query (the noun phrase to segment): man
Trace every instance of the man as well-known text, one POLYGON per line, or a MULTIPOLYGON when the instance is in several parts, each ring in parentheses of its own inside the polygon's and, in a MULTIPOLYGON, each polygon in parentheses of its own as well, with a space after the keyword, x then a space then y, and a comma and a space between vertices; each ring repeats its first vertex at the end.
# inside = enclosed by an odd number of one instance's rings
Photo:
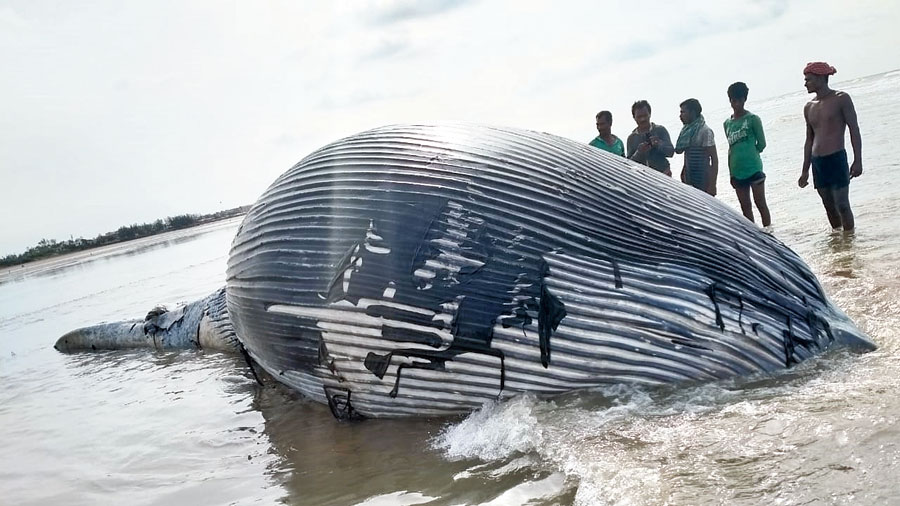
POLYGON ((849 94, 829 88, 828 77, 836 73, 836 69, 824 62, 811 62, 804 69, 805 87, 809 93, 815 93, 816 97, 804 106, 804 114, 807 126, 802 171, 798 184, 802 189, 808 185, 809 168, 812 164, 814 186, 819 193, 832 228, 851 232, 856 226, 849 201, 849 179, 862 175, 861 140, 855 109, 849 94), (845 128, 849 128, 851 143, 854 154, 854 161, 849 167, 844 142, 845 128))
POLYGON ((684 125, 676 141, 675 152, 680 154, 684 152, 684 165, 681 175, 682 181, 713 196, 716 196, 716 183, 718 171, 718 160, 713 131, 706 124, 702 112, 702 107, 698 100, 692 98, 686 100, 680 104, 680 119, 684 125))
POLYGON ((609 111, 604 110, 599 112, 595 117, 597 130, 599 135, 589 143, 590 145, 598 148, 624 157, 625 156, 623 143, 621 139, 611 133, 612 116, 609 111))
POLYGON ((743 214, 749 221, 754 222, 753 203, 757 207, 763 227, 769 227, 771 223, 771 215, 766 201, 765 190, 765 175, 760 154, 767 146, 761 119, 745 108, 749 90, 744 82, 736 82, 728 87, 727 94, 733 113, 723 124, 728 144, 728 164, 731 184, 735 191, 743 214))
POLYGON ((632 105, 632 113, 637 126, 627 139, 627 158, 646 165, 669 176, 672 175, 667 158, 671 158, 674 154, 674 147, 671 142, 668 131, 662 126, 650 122, 651 106, 646 100, 639 100, 632 105))

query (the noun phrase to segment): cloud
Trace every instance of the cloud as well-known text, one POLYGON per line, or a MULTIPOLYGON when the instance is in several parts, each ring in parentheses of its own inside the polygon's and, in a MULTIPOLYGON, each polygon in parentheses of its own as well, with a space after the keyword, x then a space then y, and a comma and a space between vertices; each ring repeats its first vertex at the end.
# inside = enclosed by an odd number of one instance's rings
POLYGON ((783 0, 761 0, 735 6, 730 4, 713 4, 693 2, 681 6, 676 10, 683 10, 683 19, 678 23, 671 23, 670 19, 679 16, 677 12, 664 13, 664 15, 655 17, 646 37, 632 38, 621 45, 613 45, 605 60, 612 62, 630 61, 636 58, 645 58, 666 50, 686 45, 696 40, 707 38, 723 33, 749 30, 778 20, 787 10, 787 2, 783 0))
POLYGON ((613 61, 631 61, 631 60, 644 58, 652 55, 659 51, 659 45, 644 41, 636 41, 627 44, 615 52, 610 60, 613 61))
POLYGON ((399 83, 390 90, 379 90, 372 88, 349 86, 344 88, 338 87, 327 92, 317 104, 316 108, 324 111, 357 107, 375 102, 391 100, 400 100, 409 99, 419 94, 421 90, 413 87, 404 87, 399 83))
POLYGON ((20 30, 29 28, 29 23, 21 16, 9 6, 0 7, 0 29, 4 31, 12 29, 16 29, 20 30))
POLYGON ((462 7, 473 0, 390 0, 381 3, 364 14, 369 23, 376 25, 387 25, 399 22, 438 15, 462 7))
POLYGON ((386 59, 398 57, 409 52, 412 46, 408 40, 403 40, 397 38, 389 40, 383 39, 376 43, 366 51, 359 56, 358 61, 362 63, 371 63, 386 59))
MULTIPOLYGON (((788 4, 786 0, 762 0, 740 4, 720 3, 710 3, 699 0, 692 0, 679 4, 651 4, 644 10, 646 17, 632 24, 605 27, 602 32, 602 43, 597 51, 588 52, 583 59, 568 59, 569 65, 545 66, 545 72, 525 85, 536 93, 544 93, 581 79, 595 79, 606 76, 606 69, 615 66, 649 60, 663 53, 669 53, 698 41, 712 39, 721 34, 748 31, 767 24, 775 23, 787 12, 788 4)), ((642 11, 636 10, 625 1, 609 9, 635 13, 628 18, 638 20, 642 11)), ((682 58, 697 60, 705 58, 702 54, 684 54, 682 58)), ((718 53, 721 48, 710 47, 710 54, 718 53)))

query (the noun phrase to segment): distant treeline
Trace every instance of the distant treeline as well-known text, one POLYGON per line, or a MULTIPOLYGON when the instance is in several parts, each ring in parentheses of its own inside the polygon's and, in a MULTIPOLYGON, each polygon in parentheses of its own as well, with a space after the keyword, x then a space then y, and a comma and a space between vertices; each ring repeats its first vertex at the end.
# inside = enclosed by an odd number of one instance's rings
POLYGON ((35 246, 18 255, 13 254, 0 258, 0 267, 6 267, 25 263, 45 258, 131 240, 229 218, 244 214, 248 211, 250 206, 243 206, 206 215, 187 214, 159 219, 152 223, 136 224, 120 227, 117 231, 101 234, 93 239, 78 238, 61 241, 43 239, 35 246))

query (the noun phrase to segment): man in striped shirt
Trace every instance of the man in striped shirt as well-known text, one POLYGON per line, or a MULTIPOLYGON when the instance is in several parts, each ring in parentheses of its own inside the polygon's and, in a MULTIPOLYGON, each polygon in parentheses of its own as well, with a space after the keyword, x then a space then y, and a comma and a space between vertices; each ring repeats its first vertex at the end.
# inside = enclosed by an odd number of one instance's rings
POLYGON ((680 103, 680 118, 684 125, 676 141, 675 152, 684 155, 684 165, 681 176, 681 180, 713 196, 716 196, 716 182, 718 171, 718 160, 713 131, 706 124, 702 114, 702 107, 698 100, 692 98, 680 103))

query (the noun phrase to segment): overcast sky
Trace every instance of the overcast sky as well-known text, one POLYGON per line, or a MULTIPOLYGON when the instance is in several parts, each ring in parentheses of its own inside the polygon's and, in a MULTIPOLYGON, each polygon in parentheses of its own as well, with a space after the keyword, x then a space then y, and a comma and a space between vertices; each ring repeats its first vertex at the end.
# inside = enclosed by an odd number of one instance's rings
POLYGON ((252 203, 276 177, 320 145, 369 128, 391 123, 460 120, 532 128, 587 142, 594 136, 593 115, 602 108, 614 112, 613 132, 623 137, 633 128, 629 104, 642 97, 653 103, 653 120, 678 132, 678 102, 696 96, 707 109, 728 107, 724 91, 732 81, 744 80, 757 100, 803 89, 801 70, 807 61, 825 59, 839 69, 835 82, 900 68, 900 2, 878 0, 637 1, 314 1, 210 0, 82 1, 0 0, 0 256, 22 252, 42 239, 90 238, 125 225, 186 213, 206 213, 252 203))

